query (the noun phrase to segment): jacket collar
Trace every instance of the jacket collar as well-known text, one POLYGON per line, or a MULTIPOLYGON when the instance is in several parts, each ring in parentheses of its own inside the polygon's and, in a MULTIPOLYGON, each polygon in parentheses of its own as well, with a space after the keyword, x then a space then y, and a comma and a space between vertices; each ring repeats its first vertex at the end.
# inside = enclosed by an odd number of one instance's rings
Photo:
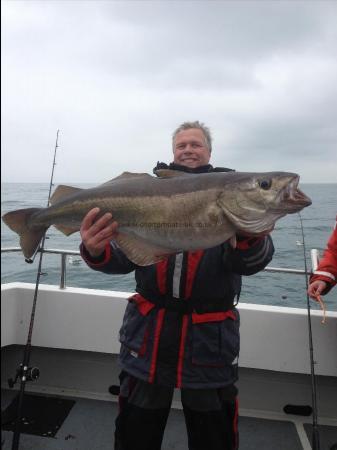
POLYGON ((156 167, 154 167, 153 172, 154 174, 156 170, 161 169, 167 169, 181 171, 189 173, 194 173, 199 174, 197 173, 219 172, 224 172, 233 171, 233 169, 219 167, 215 167, 215 168, 210 164, 205 165, 194 168, 190 168, 185 166, 173 163, 173 162, 169 164, 169 165, 163 162, 158 161, 156 167))

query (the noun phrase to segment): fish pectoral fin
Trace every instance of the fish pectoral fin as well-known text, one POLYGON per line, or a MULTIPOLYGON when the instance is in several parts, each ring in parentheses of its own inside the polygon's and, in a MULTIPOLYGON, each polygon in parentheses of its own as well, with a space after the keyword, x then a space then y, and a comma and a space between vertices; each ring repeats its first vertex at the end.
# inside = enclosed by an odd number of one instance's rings
POLYGON ((58 230, 60 231, 67 236, 68 236, 74 233, 79 231, 80 229, 80 227, 79 226, 75 227, 65 226, 61 224, 54 224, 54 227, 58 230))
POLYGON ((154 264, 170 256, 170 255, 178 252, 178 250, 174 250, 165 248, 155 245, 149 243, 140 238, 120 232, 115 240, 118 245, 122 251, 127 257, 130 260, 134 263, 140 266, 146 266, 154 264))
POLYGON ((168 178, 185 176, 190 175, 187 173, 182 171, 169 169, 158 169, 153 172, 160 178, 168 178))
POLYGON ((64 199, 72 194, 78 193, 78 192, 83 190, 84 189, 63 185, 59 185, 54 192, 49 201, 50 205, 54 205, 57 202, 64 199))

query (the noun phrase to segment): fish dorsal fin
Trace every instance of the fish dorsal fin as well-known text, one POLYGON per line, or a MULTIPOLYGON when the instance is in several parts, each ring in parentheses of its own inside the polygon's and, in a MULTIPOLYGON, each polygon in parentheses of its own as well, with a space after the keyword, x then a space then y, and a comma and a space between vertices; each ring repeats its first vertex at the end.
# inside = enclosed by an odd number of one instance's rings
POLYGON ((160 178, 168 178, 179 177, 188 175, 188 173, 179 170, 165 169, 158 169, 153 172, 160 178))
POLYGON ((172 254, 177 253, 177 250, 169 249, 154 245, 147 242, 142 239, 132 235, 128 235, 122 232, 119 232, 117 237, 115 240, 118 245, 122 251, 127 257, 131 261, 140 266, 146 266, 154 264, 168 257, 172 254))
POLYGON ((50 205, 54 205, 57 202, 73 194, 83 190, 84 189, 63 185, 59 185, 54 192, 50 199, 50 205))
POLYGON ((123 172, 123 173, 116 177, 102 184, 102 186, 105 185, 107 185, 119 180, 139 178, 149 178, 147 177, 153 178, 152 176, 147 173, 137 173, 127 172, 123 172))

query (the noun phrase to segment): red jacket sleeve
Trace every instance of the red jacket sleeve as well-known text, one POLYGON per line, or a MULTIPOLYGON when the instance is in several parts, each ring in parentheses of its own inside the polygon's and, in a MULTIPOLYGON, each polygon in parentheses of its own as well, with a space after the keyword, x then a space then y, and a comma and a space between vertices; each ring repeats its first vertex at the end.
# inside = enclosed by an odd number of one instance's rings
POLYGON ((337 280, 337 217, 336 222, 333 232, 330 237, 328 241, 327 246, 325 250, 322 258, 319 262, 318 267, 310 278, 310 283, 317 280, 325 281, 328 285, 326 289, 322 294, 326 294, 336 284, 337 280))

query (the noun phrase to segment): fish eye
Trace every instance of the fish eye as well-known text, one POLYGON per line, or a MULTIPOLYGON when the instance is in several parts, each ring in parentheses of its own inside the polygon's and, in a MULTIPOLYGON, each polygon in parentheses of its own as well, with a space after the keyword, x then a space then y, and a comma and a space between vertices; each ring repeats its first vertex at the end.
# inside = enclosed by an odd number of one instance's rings
POLYGON ((270 179, 263 179, 265 180, 260 180, 259 183, 259 187, 260 185, 261 189, 265 190, 269 190, 271 186, 272 183, 270 179))

